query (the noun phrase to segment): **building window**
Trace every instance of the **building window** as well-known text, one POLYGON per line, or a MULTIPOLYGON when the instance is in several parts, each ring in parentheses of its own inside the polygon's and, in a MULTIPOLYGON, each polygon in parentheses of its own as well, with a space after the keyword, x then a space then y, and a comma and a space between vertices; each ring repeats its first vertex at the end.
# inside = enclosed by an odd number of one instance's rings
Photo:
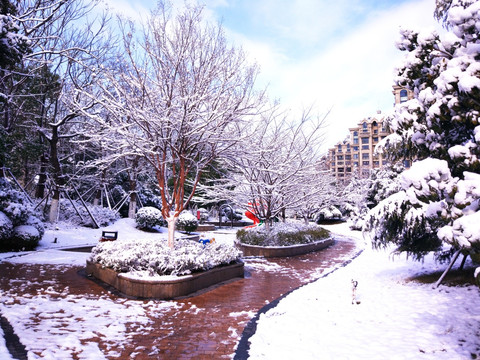
POLYGON ((359 154, 354 154, 353 157, 353 159, 358 159, 359 158, 359 154))
POLYGON ((359 162, 354 162, 354 166, 358 167, 359 166, 359 162))
POLYGON ((367 153, 363 153, 362 155, 362 159, 368 159, 369 158, 369 154, 367 153))
POLYGON ((359 142, 358 138, 354 138, 353 140, 353 144, 358 144, 359 142))
POLYGON ((373 142, 378 142, 378 137, 373 137, 373 142))
POLYGON ((407 90, 404 89, 400 91, 400 102, 402 103, 408 100, 408 94, 407 90))
POLYGON ((338 152, 342 152, 342 148, 341 145, 338 145, 338 152))
POLYGON ((347 167, 346 170, 346 172, 351 173, 352 169, 351 171, 351 167, 347 167))
POLYGON ((338 155, 337 158, 337 160, 343 160, 343 155, 338 155))
POLYGON ((369 138, 368 137, 364 137, 363 139, 362 137, 362 144, 369 144, 369 138))
POLYGON ((375 161, 373 162, 375 167, 376 165, 378 168, 379 164, 379 161, 375 161))
POLYGON ((345 160, 351 160, 351 155, 345 155, 345 160))
POLYGON ((369 149, 369 145, 362 145, 362 150, 368 150, 369 149))
POLYGON ((344 168, 338 168, 338 170, 337 170, 339 173, 343 173, 344 172, 344 168))
POLYGON ((363 161, 362 165, 363 164, 365 166, 369 166, 369 161, 363 161))
POLYGON ((376 129, 372 132, 375 134, 378 134, 378 129, 376 129))
POLYGON ((353 149, 354 151, 358 151, 359 149, 359 147, 358 146, 354 146, 353 149))
POLYGON ((368 130, 368 126, 367 122, 365 122, 362 124, 363 130, 363 132, 367 132, 368 130))
POLYGON ((353 134, 354 137, 357 137, 358 135, 358 131, 354 131, 353 134))

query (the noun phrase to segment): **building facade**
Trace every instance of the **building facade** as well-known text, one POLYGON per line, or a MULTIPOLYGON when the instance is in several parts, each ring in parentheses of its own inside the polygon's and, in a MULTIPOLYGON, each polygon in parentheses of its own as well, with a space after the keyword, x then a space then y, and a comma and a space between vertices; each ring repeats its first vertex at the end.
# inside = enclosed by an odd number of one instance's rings
MULTIPOLYGON (((343 182, 347 181, 354 175, 360 178, 365 178, 369 176, 370 170, 382 167, 388 161, 380 154, 375 154, 375 146, 390 133, 385 128, 385 120, 380 111, 378 111, 376 116, 363 119, 357 123, 357 126, 349 129, 349 136, 344 140, 338 143, 332 148, 328 150, 327 161, 328 167, 339 182, 343 182)), ((393 86, 393 93, 395 100, 395 104, 404 102, 413 98, 412 93, 398 86, 393 86)))

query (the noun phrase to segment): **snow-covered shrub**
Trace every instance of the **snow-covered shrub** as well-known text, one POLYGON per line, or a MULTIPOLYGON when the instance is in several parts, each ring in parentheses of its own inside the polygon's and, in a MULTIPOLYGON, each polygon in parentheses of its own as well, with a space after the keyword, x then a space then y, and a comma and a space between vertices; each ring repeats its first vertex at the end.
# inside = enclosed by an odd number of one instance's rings
POLYGON ((315 222, 319 224, 322 222, 327 221, 336 221, 341 220, 342 216, 342 213, 335 206, 331 205, 331 206, 321 209, 317 215, 315 222))
POLYGON ((9 238, 11 235, 13 228, 13 224, 12 222, 6 214, 0 211, 0 241, 4 241, 4 240, 9 238))
POLYGON ((163 219, 161 211, 158 208, 146 206, 139 209, 135 216, 136 226, 141 229, 151 229, 157 226, 165 226, 165 220, 163 219))
MULTIPOLYGON (((81 218, 77 213, 71 202, 62 199, 60 203, 59 221, 67 221, 74 224, 89 227, 95 226, 87 210, 81 202, 75 200, 73 201, 77 210, 81 214, 81 218)), ((87 204, 88 209, 100 227, 106 226, 116 221, 120 217, 118 213, 106 207, 87 204)))
POLYGON ((119 272, 127 272, 145 276, 164 275, 186 275, 195 272, 208 270, 218 266, 234 263, 240 258, 241 254, 234 246, 222 243, 214 243, 206 246, 189 240, 179 240, 175 242, 174 249, 169 248, 166 241, 150 240, 127 240, 100 243, 93 248, 89 260, 95 262, 119 272))
POLYGON ((44 233, 44 226, 38 215, 37 215, 33 206, 22 192, 13 189, 3 177, 0 181, 0 251, 14 251, 34 249, 38 244, 44 233))
POLYGON ((329 237, 329 231, 317 226, 314 226, 297 223, 276 223, 271 226, 269 230, 264 226, 259 226, 252 228, 242 229, 237 232, 237 239, 242 243, 250 245, 265 246, 288 246, 298 244, 306 244, 322 240, 329 237))
POLYGON ((242 219, 242 217, 241 213, 240 213, 235 210, 231 211, 233 210, 229 207, 222 208, 221 215, 225 217, 229 220, 232 221, 233 218, 233 221, 237 221, 242 219))
POLYGON ((196 230, 198 226, 198 220, 192 213, 188 211, 183 211, 179 216, 177 221, 177 225, 180 230, 183 230, 188 233, 192 232, 196 230))
POLYGON ((38 230, 34 226, 30 225, 21 225, 14 228, 13 229, 11 237, 6 242, 10 248, 14 249, 25 250, 33 250, 38 244, 42 237, 38 230))

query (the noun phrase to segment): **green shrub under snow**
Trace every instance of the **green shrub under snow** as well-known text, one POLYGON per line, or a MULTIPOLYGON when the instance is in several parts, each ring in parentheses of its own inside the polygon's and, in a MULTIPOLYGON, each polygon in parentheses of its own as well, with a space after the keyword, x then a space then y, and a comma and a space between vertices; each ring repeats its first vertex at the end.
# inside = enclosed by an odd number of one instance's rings
POLYGON ((135 218, 136 226, 141 229, 151 229, 156 226, 165 226, 165 221, 162 216, 162 214, 160 210, 154 207, 141 207, 137 212, 135 218))
POLYGON ((145 274, 149 276, 162 275, 186 275, 195 272, 208 270, 221 265, 228 265, 238 260, 241 254, 236 248, 228 244, 216 243, 205 245, 189 240, 176 240, 174 249, 169 248, 166 241, 158 240, 148 240, 104 242, 93 248, 89 260, 100 264, 105 267, 110 268, 118 272, 128 273, 145 274))
POLYGON ((36 212, 33 206, 22 192, 15 190, 6 179, 2 178, 0 180, 0 251, 14 251, 33 250, 38 244, 44 233, 44 227, 43 223, 36 212))
POLYGON ((190 233, 194 231, 198 228, 198 220, 193 214, 188 211, 183 211, 179 216, 177 222, 177 226, 179 230, 182 230, 188 233, 190 233))
POLYGON ((300 244, 305 244, 327 239, 330 235, 329 231, 320 227, 293 223, 278 223, 271 226, 270 230, 268 232, 265 226, 260 226, 253 228, 239 230, 237 233, 237 238, 240 242, 248 245, 265 246, 288 246, 300 244))

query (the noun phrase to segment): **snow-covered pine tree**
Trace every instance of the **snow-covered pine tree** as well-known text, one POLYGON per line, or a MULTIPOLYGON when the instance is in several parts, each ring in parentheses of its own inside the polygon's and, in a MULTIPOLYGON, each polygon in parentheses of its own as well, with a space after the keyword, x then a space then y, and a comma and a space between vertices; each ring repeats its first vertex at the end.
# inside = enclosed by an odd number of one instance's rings
POLYGON ((478 157, 480 153, 480 127, 478 122, 480 111, 480 2, 472 0, 437 1, 436 17, 443 20, 446 32, 442 38, 437 32, 419 33, 409 30, 402 30, 398 48, 408 54, 399 70, 395 83, 414 92, 414 99, 396 106, 393 116, 390 120, 390 127, 395 133, 388 138, 387 144, 397 158, 414 157, 418 160, 411 168, 403 173, 401 179, 402 190, 381 202, 370 212, 368 230, 374 229, 373 240, 375 246, 386 246, 389 242, 398 245, 398 249, 420 258, 428 251, 440 251, 444 243, 451 245, 451 250, 461 249, 472 252, 480 252, 480 163, 478 157))

